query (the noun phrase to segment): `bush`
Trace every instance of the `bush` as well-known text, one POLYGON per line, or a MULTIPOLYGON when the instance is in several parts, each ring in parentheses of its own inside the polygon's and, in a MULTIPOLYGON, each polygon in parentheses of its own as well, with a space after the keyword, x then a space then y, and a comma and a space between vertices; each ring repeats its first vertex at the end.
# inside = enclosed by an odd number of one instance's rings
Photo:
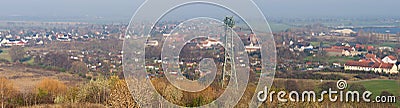
POLYGON ((325 80, 340 80, 342 79, 345 80, 349 79, 341 75, 333 74, 322 74, 310 72, 280 72, 275 75, 276 78, 284 78, 301 79, 307 79, 322 80, 320 79, 325 80))
POLYGON ((369 79, 378 78, 379 76, 380 75, 370 74, 358 74, 359 75, 353 77, 357 78, 362 79, 369 79))

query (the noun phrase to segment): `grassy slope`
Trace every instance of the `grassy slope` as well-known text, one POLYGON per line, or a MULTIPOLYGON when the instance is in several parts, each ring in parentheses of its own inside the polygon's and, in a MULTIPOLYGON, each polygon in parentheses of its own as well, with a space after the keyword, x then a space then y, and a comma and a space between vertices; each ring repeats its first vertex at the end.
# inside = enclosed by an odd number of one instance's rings
MULTIPOLYGON (((400 81, 390 80, 369 80, 371 81, 367 81, 357 82, 363 85, 367 90, 372 92, 373 93, 372 96, 375 97, 381 94, 382 91, 387 91, 391 93, 395 96, 399 97, 400 95, 400 81)), ((400 103, 398 98, 397 98, 395 106, 400 107, 400 103)))
POLYGON ((11 61, 11 57, 9 56, 8 51, 10 49, 0 49, 4 52, 0 53, 0 59, 5 59, 9 61, 11 61))
POLYGON ((379 94, 383 91, 387 91, 395 95, 396 96, 400 96, 400 81, 390 80, 369 80, 371 81, 366 81, 358 82, 363 85, 365 85, 363 86, 367 88, 366 89, 372 92, 373 92, 373 96, 381 95, 379 94))

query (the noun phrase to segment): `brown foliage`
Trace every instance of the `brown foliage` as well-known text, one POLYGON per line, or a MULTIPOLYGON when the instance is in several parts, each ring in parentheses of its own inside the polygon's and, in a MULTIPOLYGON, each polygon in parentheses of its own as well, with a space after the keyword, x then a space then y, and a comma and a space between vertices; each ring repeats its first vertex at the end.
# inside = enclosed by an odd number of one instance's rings
POLYGON ((37 90, 42 90, 53 96, 57 96, 62 95, 67 91, 67 86, 63 83, 60 81, 53 79, 48 78, 44 78, 41 82, 38 82, 40 83, 36 85, 37 90))
POLYGON ((24 58, 25 52, 24 48, 20 46, 15 46, 11 47, 11 48, 9 52, 9 54, 11 58, 12 62, 16 62, 24 58))
POLYGON ((3 77, 1 77, 0 80, 0 94, 1 98, 0 96, 1 106, 2 108, 7 107, 7 101, 15 95, 17 93, 15 93, 16 91, 13 86, 12 82, 3 77))
POLYGON ((69 60, 69 56, 65 53, 51 52, 53 53, 50 53, 44 56, 42 63, 46 65, 46 66, 59 67, 57 68, 69 69, 71 66, 71 60, 69 60))
POLYGON ((117 81, 112 85, 110 94, 108 100, 108 105, 110 105, 112 107, 126 108, 130 108, 139 107, 136 104, 136 103, 129 91, 126 82, 124 80, 116 79, 117 81))
POLYGON ((74 62, 73 61, 70 71, 73 73, 77 73, 80 74, 78 73, 84 74, 88 72, 89 70, 85 63, 78 61, 74 62))

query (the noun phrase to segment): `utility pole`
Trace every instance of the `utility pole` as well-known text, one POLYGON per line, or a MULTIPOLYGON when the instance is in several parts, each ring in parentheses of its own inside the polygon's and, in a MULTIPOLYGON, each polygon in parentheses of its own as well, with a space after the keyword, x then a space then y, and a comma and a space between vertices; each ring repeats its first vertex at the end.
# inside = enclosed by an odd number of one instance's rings
POLYGON ((229 17, 225 17, 224 21, 225 29, 225 60, 223 65, 222 80, 222 87, 226 86, 224 85, 225 81, 225 77, 228 76, 235 78, 235 84, 237 84, 237 78, 235 65, 234 46, 233 36, 233 32, 232 28, 235 26, 235 22, 233 18, 233 16, 229 17), (230 72, 226 69, 228 68, 227 64, 230 64, 230 72))

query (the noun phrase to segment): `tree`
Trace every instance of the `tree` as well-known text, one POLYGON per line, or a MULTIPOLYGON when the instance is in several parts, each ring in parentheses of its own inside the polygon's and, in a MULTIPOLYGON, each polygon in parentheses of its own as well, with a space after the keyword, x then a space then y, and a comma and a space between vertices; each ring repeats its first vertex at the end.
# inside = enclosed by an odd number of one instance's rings
POLYGON ((350 84, 349 88, 347 89, 350 91, 359 91, 357 92, 362 93, 366 91, 367 91, 365 87, 363 85, 355 83, 356 84, 350 84))
POLYGON ((110 69, 111 71, 111 64, 106 62, 103 62, 102 64, 102 68, 101 66, 100 70, 103 74, 105 76, 111 76, 110 69))
POLYGON ((94 80, 93 79, 88 83, 83 86, 80 87, 80 90, 77 97, 77 102, 87 102, 92 103, 105 104, 106 101, 109 95, 110 89, 110 85, 106 79, 102 78, 96 78, 98 79, 94 80))
POLYGON ((285 87, 287 91, 300 91, 296 81, 294 80, 287 80, 286 83, 286 87, 285 87))
POLYGON ((20 46, 12 46, 10 50, 9 49, 9 54, 11 58, 12 63, 13 62, 16 62, 24 58, 25 52, 24 48, 20 46))
POLYGON ((111 84, 111 89, 108 101, 107 100, 109 106, 113 107, 128 108, 138 107, 135 101, 130 93, 130 92, 125 81, 123 80, 121 80, 116 77, 112 77, 111 79, 116 79, 116 82, 113 84, 111 84))
POLYGON ((69 56, 65 53, 52 52, 54 53, 50 53, 44 56, 43 61, 43 65, 44 63, 47 67, 48 66, 56 67, 64 69, 68 69, 70 68, 72 63, 71 64, 71 60, 69 60, 69 56))
POLYGON ((70 70, 72 73, 85 74, 89 71, 89 70, 85 63, 78 61, 74 62, 73 62, 71 67, 70 70))
POLYGON ((393 94, 387 91, 382 91, 380 95, 381 96, 395 96, 393 94))
POLYGON ((180 104, 181 101, 183 96, 183 92, 175 87, 176 86, 170 85, 168 85, 164 91, 164 98, 172 103, 176 104, 180 104))
POLYGON ((126 78, 125 81, 129 84, 128 86, 130 91, 136 102, 139 106, 140 107, 151 107, 153 102, 154 97, 155 99, 156 93, 151 90, 152 85, 146 82, 148 81, 144 80, 140 80, 135 78, 126 78))
POLYGON ((12 82, 11 82, 5 78, 3 77, 1 77, 0 80, 0 88, 1 102, 1 106, 2 108, 7 107, 7 104, 4 102, 7 102, 9 98, 10 99, 14 95, 16 90, 14 88, 12 82))
POLYGON ((369 40, 369 37, 367 36, 356 36, 356 41, 362 44, 367 44, 369 40))
POLYGON ((63 83, 60 81, 55 79, 45 78, 42 80, 36 85, 37 93, 38 97, 43 99, 42 100, 42 101, 47 102, 54 102, 53 100, 59 96, 61 96, 66 93, 67 89, 67 86, 63 83))
MULTIPOLYGON (((349 88, 347 89, 350 91, 357 91, 361 94, 365 92, 366 91, 368 90, 364 87, 364 86, 360 84, 354 83, 355 84, 350 84, 349 88)), ((359 97, 360 100, 363 98, 359 97)))

